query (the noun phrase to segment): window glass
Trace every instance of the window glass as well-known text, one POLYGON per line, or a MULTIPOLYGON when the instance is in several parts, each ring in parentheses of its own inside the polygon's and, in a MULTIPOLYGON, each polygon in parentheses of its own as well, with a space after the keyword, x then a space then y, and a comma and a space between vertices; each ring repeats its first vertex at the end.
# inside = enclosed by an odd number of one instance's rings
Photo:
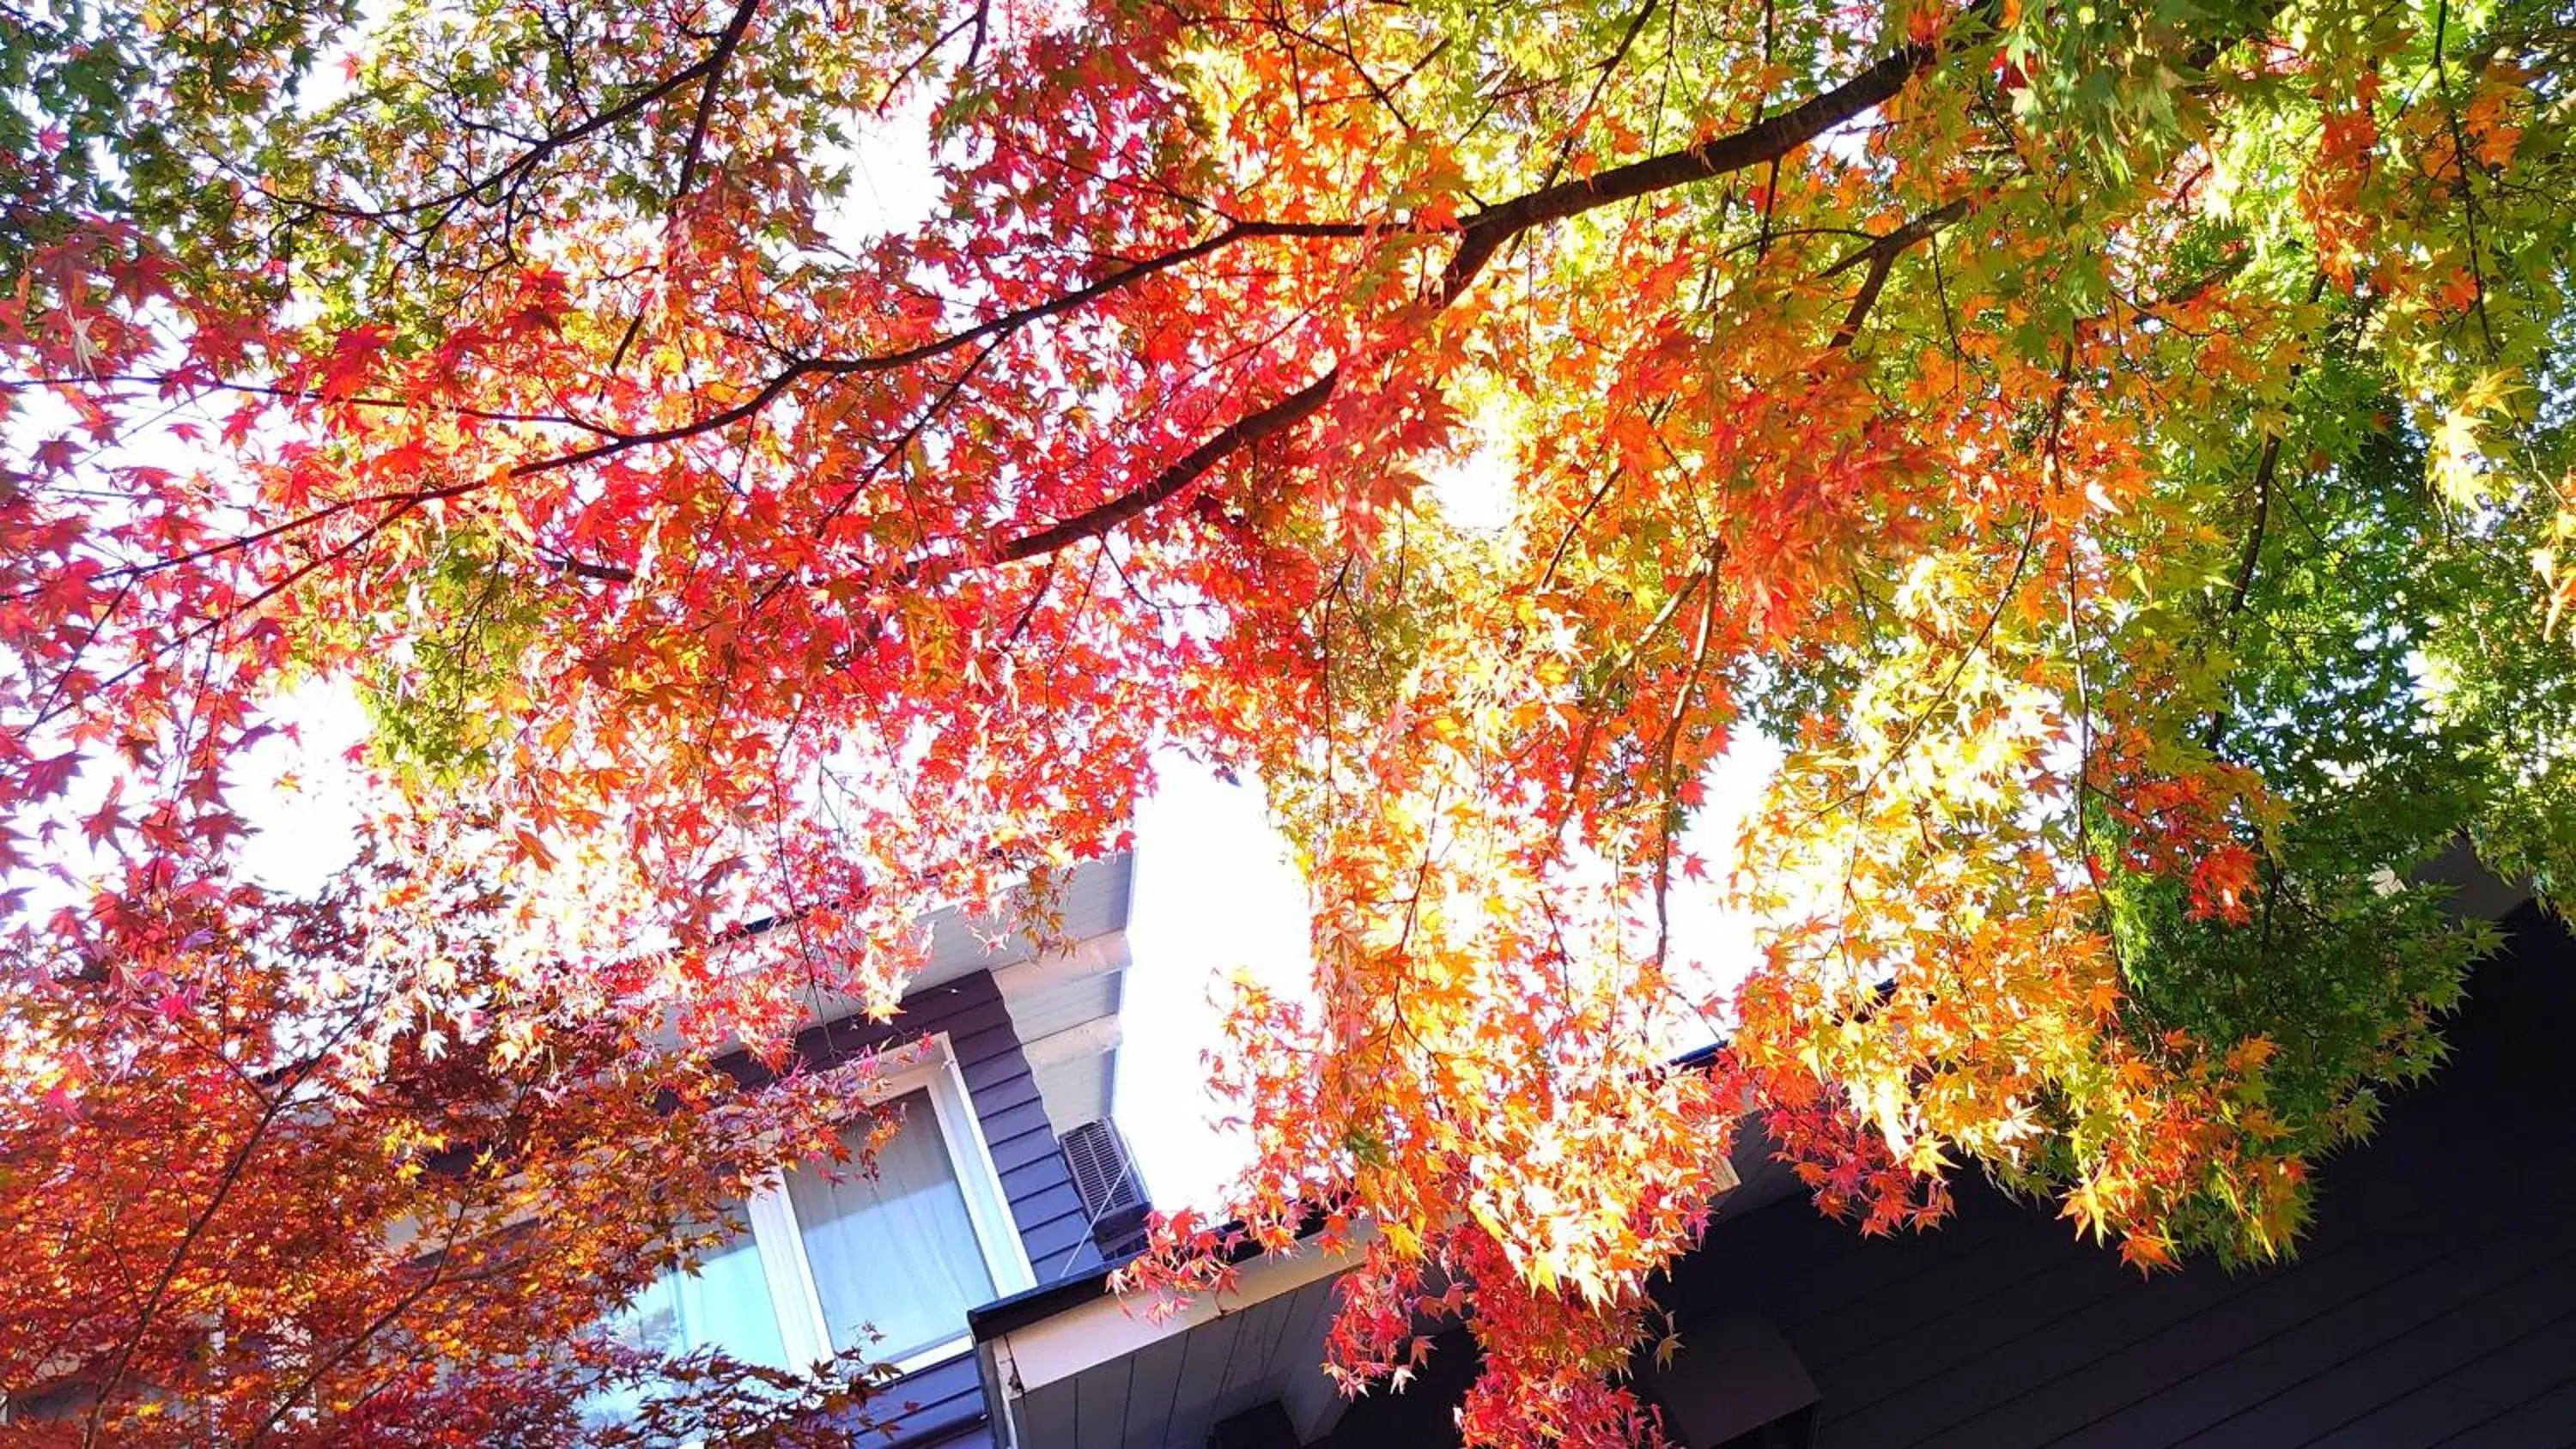
MULTIPOLYGON (((608 1320, 608 1335, 626 1346, 676 1357, 706 1349, 719 1349, 735 1359, 781 1369, 790 1368, 770 1290, 753 1236, 740 1232, 702 1259, 693 1272, 670 1271, 645 1289, 625 1310, 608 1320)), ((583 1417, 594 1424, 632 1417, 647 1394, 642 1385, 592 1396, 582 1404, 583 1417)))
MULTIPOLYGON (((873 1170, 817 1163, 787 1173, 787 1186, 834 1349, 866 1347, 874 1359, 896 1361, 965 1332, 967 1311, 992 1299, 994 1287, 928 1093, 917 1090, 894 1100, 903 1124, 875 1155, 873 1170), (866 1334, 870 1326, 882 1337, 871 1343, 866 1334)), ((855 1152, 864 1145, 869 1124, 859 1123, 843 1136, 855 1152)))

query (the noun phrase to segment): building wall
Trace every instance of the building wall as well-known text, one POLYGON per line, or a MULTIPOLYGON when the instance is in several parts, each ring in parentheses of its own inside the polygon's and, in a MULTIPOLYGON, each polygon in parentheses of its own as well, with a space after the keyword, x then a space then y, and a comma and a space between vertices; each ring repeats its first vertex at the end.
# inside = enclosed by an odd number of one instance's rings
POLYGON ((854 1428, 852 1444, 896 1446, 906 1449, 985 1449, 993 1444, 977 1360, 971 1351, 918 1371, 896 1382, 865 1410, 864 1427, 854 1428))
MULTIPOLYGON (((2512 951, 2477 972, 2468 1006, 2448 1031, 2455 1056, 2430 1085, 2394 1097, 2373 1140, 2320 1168, 2315 1225, 2292 1263, 2233 1274, 2207 1261, 2145 1279, 2044 1211, 1963 1183, 1957 1220, 1923 1236, 1864 1241, 1795 1198, 1722 1221, 1664 1295, 1685 1321, 1719 1311, 1759 1314, 1792 1346, 1820 1396, 1815 1442, 1821 1449, 2217 1446, 2335 1445, 2362 1448, 2576 1446, 2576 951, 2560 928, 2527 910, 2510 919, 2512 951)), ((1452 1442, 1439 1399, 1357 1404, 1332 1444, 1452 1442)))
MULTIPOLYGON (((947 1033, 1039 1286, 1098 1267, 1102 1259, 1092 1242, 1087 1219, 1003 1001, 987 971, 906 996, 891 1024, 850 1018, 809 1029, 796 1037, 795 1054, 810 1067, 824 1068, 869 1050, 942 1032, 947 1033)), ((738 1078, 752 1082, 767 1074, 746 1056, 726 1063, 738 1078)))
MULTIPOLYGON (((852 1018, 810 1029, 797 1037, 796 1055, 812 1067, 825 1067, 869 1050, 946 1031, 1038 1285, 1089 1272, 1102 1264, 1084 1211, 1004 1004, 989 972, 978 973, 907 996, 895 1021, 887 1025, 852 1018)), ((900 1379, 868 1408, 869 1421, 893 1430, 890 1439, 870 1428, 853 1441, 898 1446, 989 1444, 984 1428, 985 1404, 972 1351, 900 1379)), ((739 1077, 751 1081, 764 1074, 756 1063, 742 1057, 727 1064, 739 1077)))

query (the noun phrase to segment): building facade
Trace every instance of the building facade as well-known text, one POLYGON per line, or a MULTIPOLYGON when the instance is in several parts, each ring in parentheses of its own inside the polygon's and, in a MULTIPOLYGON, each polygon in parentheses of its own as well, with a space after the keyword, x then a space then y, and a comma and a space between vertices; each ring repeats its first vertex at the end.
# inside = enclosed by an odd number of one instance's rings
MULTIPOLYGON (((1111 1256, 1131 1250, 1143 1218, 1143 1203, 1109 1121, 1124 973, 1131 859, 1122 856, 1078 868, 1060 899, 1060 947, 1039 956, 1017 935, 946 912, 931 918, 929 961, 891 1023, 871 1022, 847 999, 819 1003, 792 1056, 816 1069, 877 1052, 883 1097, 902 1108, 897 1131, 877 1147, 869 1173, 833 1172, 819 1164, 783 1174, 745 1205, 748 1231, 649 1288, 613 1327, 632 1342, 680 1352, 717 1347, 740 1359, 791 1368, 859 1348, 901 1374, 852 1426, 853 1442, 907 1446, 991 1444, 989 1410, 969 1310, 1061 1282, 1098 1283, 1111 1256)), ((723 1063, 745 1083, 758 1084, 765 1070, 745 1054, 723 1063)))
MULTIPOLYGON (((2576 1077, 2563 1060, 2576 1036, 2576 939, 2526 904, 2503 914, 2509 949, 2479 969, 2450 1035, 2454 1057, 2429 1085, 2394 1096, 2372 1141, 2321 1168, 2315 1228, 2292 1262, 2234 1273, 2206 1261, 2144 1278, 2049 1212, 1962 1178, 1956 1220, 1923 1236, 1871 1240, 1818 1216, 1758 1139, 1746 1143, 1716 1225, 1661 1291, 1683 1341, 1668 1365, 1637 1364, 1637 1381, 1690 1449, 1825 1449, 2337 1445, 2352 1449, 2576 1445, 2576 1077)), ((1128 1311, 1107 1286, 1143 1206, 1108 1121, 1130 872, 1123 859, 1087 869, 1067 903, 1068 948, 1041 959, 941 921, 932 965, 893 1027, 829 1020, 799 1038, 803 1059, 818 1065, 885 1048, 906 1121, 865 1184, 792 1173, 750 1206, 753 1232, 688 1279, 658 1287, 639 1307, 661 1333, 800 1362, 850 1345, 862 1321, 903 1374, 852 1428, 854 1444, 1062 1449, 1389 1449, 1457 1443, 1451 1412, 1475 1368, 1473 1345, 1455 1331, 1409 1391, 1345 1402, 1318 1369, 1341 1262, 1315 1252, 1245 1262, 1237 1290, 1161 1321, 1128 1311)))
MULTIPOLYGON (((1756 1140, 1738 1154, 1739 1179, 1702 1248, 1678 1266, 1660 1296, 1679 1322, 1683 1348, 1666 1368, 1640 1361, 1637 1380, 1690 1449, 1937 1449, 2338 1446, 2342 1449, 2565 1449, 2576 1444, 2576 1041, 2576 946, 2563 925, 2527 905, 2502 913, 2509 946, 2473 975, 2467 1005, 2447 1030, 2454 1055, 2430 1083, 2393 1096, 2371 1141, 2320 1167, 2315 1227, 2291 1262, 2234 1273, 2208 1261, 2144 1277, 2040 1206, 2009 1200, 1963 1174, 1956 1220, 1923 1235, 1869 1240, 1818 1215, 1756 1140)), ((1450 1412, 1475 1370, 1473 1346, 1453 1332, 1409 1391, 1343 1403, 1316 1370, 1335 1264, 1312 1255, 1246 1265, 1241 1291, 1162 1325, 1130 1317, 1105 1293, 1104 1270, 1037 1287, 972 1314, 988 1405, 979 1434, 1014 1449, 1216 1445, 1223 1449, 1394 1449, 1457 1443, 1450 1412)))

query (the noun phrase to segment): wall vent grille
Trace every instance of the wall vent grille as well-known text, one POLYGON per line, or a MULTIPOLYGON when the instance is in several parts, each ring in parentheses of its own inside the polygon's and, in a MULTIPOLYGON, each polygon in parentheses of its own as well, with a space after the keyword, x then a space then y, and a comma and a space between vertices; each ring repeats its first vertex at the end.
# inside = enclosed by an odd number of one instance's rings
POLYGON ((1092 1226, 1093 1238, 1105 1255, 1115 1262, 1142 1249, 1149 1206, 1141 1182, 1122 1137, 1112 1123, 1104 1120, 1082 1124, 1065 1133, 1059 1142, 1092 1226))

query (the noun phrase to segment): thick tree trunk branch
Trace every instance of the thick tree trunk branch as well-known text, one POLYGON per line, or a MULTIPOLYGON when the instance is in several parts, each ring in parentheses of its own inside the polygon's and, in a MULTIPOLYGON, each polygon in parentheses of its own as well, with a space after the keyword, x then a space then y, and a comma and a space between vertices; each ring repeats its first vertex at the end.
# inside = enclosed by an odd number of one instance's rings
POLYGON ((993 562, 1010 562, 1048 555, 1072 543, 1104 535, 1167 500, 1233 454, 1265 438, 1276 435, 1311 415, 1329 399, 1341 375, 1337 367, 1290 395, 1237 420, 1161 470, 1145 486, 1106 501, 1045 528, 1005 542, 991 554, 993 562))
POLYGON ((1545 186, 1476 214, 1466 222, 1461 244, 1444 277, 1441 295, 1445 302, 1461 294, 1495 252, 1513 236, 1547 222, 1565 219, 1602 207, 1722 176, 1780 158, 1898 94, 1906 83, 1938 59, 1937 46, 1907 44, 1845 82, 1779 114, 1701 144, 1605 170, 1587 178, 1545 186))
MULTIPOLYGON (((1546 185, 1469 218, 1433 301, 1442 310, 1464 295, 1486 263, 1509 240, 1542 224, 1771 162, 1893 97, 1941 54, 1937 46, 1908 44, 1858 75, 1782 113, 1711 141, 1608 170, 1580 180, 1546 185)), ((1001 546, 993 555, 996 562, 1031 558, 1112 530, 1179 492, 1243 446, 1280 432, 1315 412, 1328 400, 1340 374, 1338 367, 1297 392, 1237 421, 1156 474, 1146 486, 1001 546)), ((1925 235, 1951 218, 1945 208, 1919 221, 1925 235)), ((1210 250, 1230 238, 1222 232, 1205 246, 1210 250)))

